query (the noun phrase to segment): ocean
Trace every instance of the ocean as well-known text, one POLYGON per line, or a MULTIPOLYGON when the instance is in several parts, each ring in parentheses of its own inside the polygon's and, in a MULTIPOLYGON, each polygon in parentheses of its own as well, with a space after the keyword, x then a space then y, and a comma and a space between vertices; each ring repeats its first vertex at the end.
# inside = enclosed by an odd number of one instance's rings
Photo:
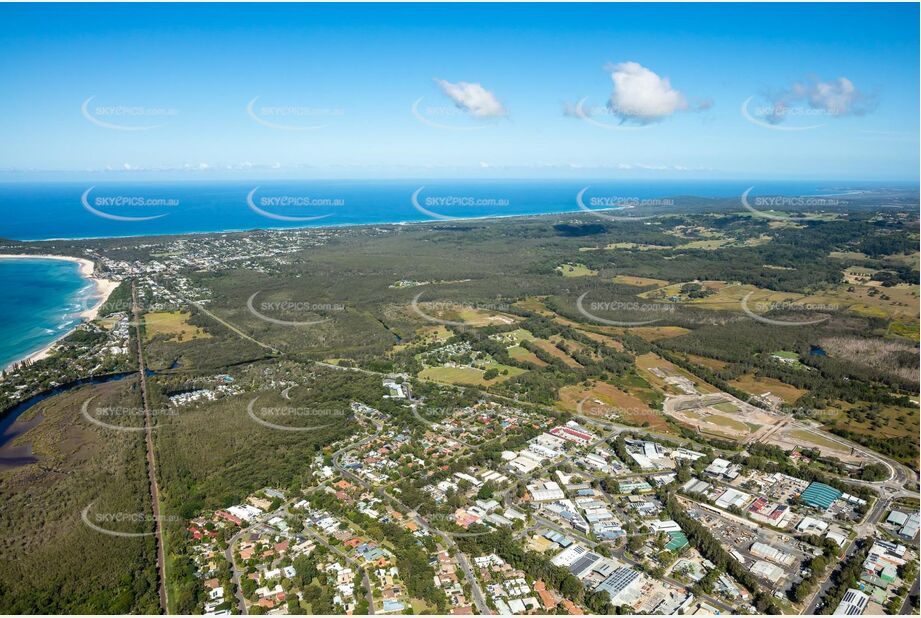
MULTIPOLYGON (((679 209, 683 198, 726 198, 740 201, 744 191, 754 184, 753 196, 787 196, 846 195, 881 189, 917 192, 917 185, 900 183, 849 185, 840 181, 690 181, 528 180, 263 181, 163 182, 13 182, 0 184, 0 238, 22 240, 102 238, 267 229, 429 221, 573 212, 644 205, 655 207, 660 200, 672 200, 679 209)), ((44 260, 0 261, 0 284, 7 293, 0 301, 0 367, 40 349, 74 327, 79 319, 75 314, 94 290, 79 274, 76 263, 44 260)))
MULTIPOLYGON (((148 182, 114 183, 110 182, 0 183, 0 238, 24 240, 113 237, 363 224, 412 222, 456 218, 494 217, 579 211, 577 199, 583 188, 583 205, 593 210, 681 196, 739 199, 745 190, 755 184, 752 196, 784 195, 788 196, 835 195, 858 189, 839 181, 820 182, 734 181, 660 181, 636 180, 619 182, 586 180, 418 181, 395 181, 148 182)), ((889 183, 883 187, 917 190, 917 186, 889 183)))
POLYGON ((45 347, 71 330, 80 322, 79 313, 93 305, 91 301, 96 292, 95 285, 80 274, 77 262, 29 258, 25 259, 0 259, 0 285, 4 291, 0 304, 0 369, 45 347))

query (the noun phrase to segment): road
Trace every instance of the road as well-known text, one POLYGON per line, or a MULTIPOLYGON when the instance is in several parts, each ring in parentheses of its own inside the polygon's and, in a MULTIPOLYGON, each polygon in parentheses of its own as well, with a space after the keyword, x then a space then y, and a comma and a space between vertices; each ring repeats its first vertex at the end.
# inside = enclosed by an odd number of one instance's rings
MULTIPOLYGON (((847 481, 871 486, 880 492, 878 502, 858 528, 860 535, 869 535, 893 498, 916 495, 905 490, 905 485, 910 482, 918 484, 918 475, 904 466, 879 454, 810 425, 784 416, 779 423, 786 427, 793 426, 833 441, 885 466, 889 471, 889 478, 879 482, 861 481, 852 478, 847 481)), ((612 430, 605 440, 622 431, 641 431, 655 438, 672 438, 653 432, 576 413, 575 418, 612 430)), ((505 401, 515 405, 522 405, 518 400, 487 392, 474 387, 449 385, 434 381, 416 378, 420 381, 439 385, 443 387, 475 392, 500 401, 505 401)), ((278 354, 278 349, 258 341, 197 304, 193 303, 200 310, 242 337, 278 354)), ((482 594, 468 564, 465 571, 474 591, 474 598, 481 613, 490 613, 482 601, 482 594)), ((356 367, 344 367, 314 360, 313 364, 340 371, 350 371, 372 375, 387 376, 384 373, 356 367)), ((812 613, 830 586, 830 572, 818 589, 806 613, 812 613)), ((410 512, 421 526, 435 531, 455 548, 455 542, 450 533, 436 529, 414 512, 410 512)), ((370 488, 362 479, 341 467, 339 460, 344 451, 335 453, 334 461, 339 472, 370 488)), ((665 411, 689 397, 667 397, 665 411)), ((724 393, 735 404, 745 408, 752 405, 724 393)), ((404 505, 381 489, 376 492, 394 503, 404 505)), ((533 478, 534 473, 542 472, 547 466, 543 466, 528 475, 519 475, 519 479, 533 478)), ((845 559, 853 553, 855 546, 852 542, 846 550, 845 559)), ((421 417, 413 406, 414 415, 420 420, 431 426, 431 422, 421 417)), ((536 405, 535 407, 556 412, 557 410, 548 406, 536 405)), ((718 606, 726 606, 713 598, 706 599, 718 606)), ((459 561, 467 562, 466 557, 458 552, 459 561)), ((361 443, 366 443, 381 433, 382 424, 377 434, 361 443)), ((758 408, 758 412, 781 415, 758 408)), ((758 439, 764 439, 766 435, 761 435, 758 439)), ((917 590, 917 581, 913 589, 917 590)))
MULTIPOLYGON (((886 466, 890 472, 890 478, 879 482, 861 481, 849 478, 849 482, 865 484, 878 488, 884 488, 891 498, 902 496, 913 496, 918 494, 904 490, 905 483, 912 482, 918 484, 918 474, 903 465, 859 445, 819 429, 814 426, 797 421, 784 416, 783 420, 790 421, 788 425, 805 430, 838 443, 886 466)), ((282 354, 277 348, 259 341, 208 310, 199 303, 185 299, 177 293, 173 292, 176 297, 198 309, 243 338, 277 354, 282 354)), ((577 418, 621 431, 640 431, 653 437, 672 440, 674 438, 655 433, 646 428, 637 428, 579 414, 575 414, 577 418)), ((457 390, 467 390, 516 405, 521 405, 520 401, 473 387, 452 385, 416 377, 415 380, 457 390)), ((315 365, 341 371, 350 371, 373 375, 386 376, 387 374, 357 367, 346 367, 319 361, 308 361, 315 365)), ((756 409, 760 412, 781 416, 774 412, 755 407, 727 393, 720 393, 739 407, 756 409)), ((668 414, 669 408, 686 399, 700 398, 700 395, 668 397, 664 405, 664 412, 668 414)), ((558 409, 538 404, 526 404, 537 408, 558 413, 558 409)))
POLYGON ((471 584, 471 589, 475 604, 480 615, 489 615, 492 613, 487 604, 474 573, 465 554, 457 550, 456 555, 459 564, 467 579, 471 584))
MULTIPOLYGON (((273 512, 263 514, 253 521, 250 526, 240 529, 229 541, 228 546, 224 553, 225 557, 231 566, 232 574, 231 578, 235 588, 235 594, 241 614, 247 614, 245 601, 241 586, 241 572, 234 558, 233 548, 237 541, 255 527, 262 526, 264 522, 276 516, 287 517, 291 514, 288 508, 296 499, 292 498, 273 512)), ((362 583, 369 606, 369 614, 375 614, 371 585, 366 570, 362 569, 356 561, 340 549, 331 545, 321 536, 309 528, 305 526, 303 532, 324 546, 344 559, 357 571, 361 571, 363 576, 362 583)))
MULTIPOLYGON (((414 402, 410 404, 414 417, 421 422, 431 428, 434 432, 438 433, 437 425, 438 424, 425 418, 419 413, 417 403, 414 402)), ((440 435, 453 441, 468 449, 473 450, 474 447, 458 438, 446 433, 440 433, 440 435)))
MULTIPOLYGON (((854 528, 858 534, 858 538, 868 538, 872 537, 878 522, 887 511, 889 506, 889 499, 881 496, 861 523, 854 528)), ((831 575, 837 569, 831 568, 823 579, 802 614, 813 614, 831 586, 831 575)), ((846 562, 853 554, 858 546, 851 540, 847 544, 843 557, 839 560, 838 564, 846 562)))
POLYGON ((447 545, 455 550, 455 555, 462 570, 470 583, 473 598, 479 612, 483 615, 491 614, 477 580, 471 568, 466 555, 461 552, 451 534, 436 528, 415 511, 387 492, 382 488, 375 488, 360 477, 344 467, 341 462, 342 455, 376 439, 383 433, 384 422, 368 417, 364 417, 375 425, 376 429, 375 433, 355 444, 347 446, 335 452, 333 456, 333 464, 342 477, 347 477, 367 490, 372 492, 406 512, 419 526, 430 533, 442 537, 447 545))
POLYGON ((241 330, 237 327, 224 320, 208 310, 204 306, 199 303, 183 298, 177 294, 176 296, 184 302, 194 306, 199 310, 224 326, 239 336, 250 342, 270 351, 275 354, 282 354, 279 350, 273 346, 259 341, 241 330))
POLYGON ((242 590, 240 572, 238 567, 235 562, 233 548, 235 544, 247 531, 247 529, 242 529, 232 536, 224 553, 226 559, 231 566, 231 580, 234 587, 234 594, 237 600, 240 613, 244 615, 247 614, 245 599, 242 590))
POLYGON ((318 533, 306 526, 304 532, 319 543, 342 558, 355 569, 353 570, 362 572, 362 582, 366 597, 369 607, 368 611, 370 615, 375 615, 374 601, 370 581, 366 570, 361 567, 354 559, 341 549, 332 545, 318 533))
POLYGON ((839 567, 847 562, 853 555, 858 547, 852 540, 845 551, 844 555, 830 571, 817 590, 811 602, 805 610, 800 614, 805 615, 812 615, 816 614, 816 610, 821 606, 826 593, 832 585, 831 576, 839 567))
POLYGON ((132 312, 134 317, 137 348, 139 382, 144 412, 146 453, 151 509, 155 527, 156 560, 160 608, 164 614, 169 614, 165 567, 165 552, 164 547, 155 451, 153 437, 153 424, 146 377, 146 368, 143 350, 143 336, 140 328, 141 322, 141 311, 138 299, 136 284, 132 281, 132 312))
POLYGON ((919 585, 921 585, 921 576, 917 576, 899 612, 900 615, 911 615, 913 612, 912 599, 918 597, 919 593, 919 585))

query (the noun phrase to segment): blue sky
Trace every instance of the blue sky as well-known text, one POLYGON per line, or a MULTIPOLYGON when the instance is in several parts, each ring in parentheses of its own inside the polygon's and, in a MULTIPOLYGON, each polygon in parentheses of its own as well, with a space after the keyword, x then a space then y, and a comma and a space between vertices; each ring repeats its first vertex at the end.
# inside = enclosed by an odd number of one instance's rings
POLYGON ((919 10, 917 4, 524 5, 8 5, 0 5, 0 81, 6 94, 0 101, 0 178, 241 178, 554 177, 917 180, 919 164, 919 10))

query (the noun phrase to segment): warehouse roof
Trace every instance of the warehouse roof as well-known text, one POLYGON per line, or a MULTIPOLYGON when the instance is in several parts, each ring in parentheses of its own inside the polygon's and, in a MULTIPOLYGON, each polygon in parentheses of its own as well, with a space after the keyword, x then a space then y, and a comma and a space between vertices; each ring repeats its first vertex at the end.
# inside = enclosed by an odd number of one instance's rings
POLYGON ((841 496, 842 492, 828 485, 817 482, 812 482, 800 496, 804 504, 825 510, 829 508, 833 502, 841 496))

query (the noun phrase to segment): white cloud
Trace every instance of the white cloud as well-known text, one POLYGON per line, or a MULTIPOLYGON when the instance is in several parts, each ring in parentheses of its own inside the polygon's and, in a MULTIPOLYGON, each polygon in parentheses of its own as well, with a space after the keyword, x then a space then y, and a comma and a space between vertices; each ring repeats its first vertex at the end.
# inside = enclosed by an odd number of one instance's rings
POLYGON ((576 103, 568 101, 564 101, 562 105, 563 107, 563 115, 572 118, 583 118, 590 114, 590 110, 584 110, 580 104, 582 102, 576 103))
POLYGON ((799 115, 819 115, 835 117, 853 115, 858 116, 867 114, 875 109, 875 99, 859 90, 849 78, 842 77, 826 82, 813 78, 803 82, 796 82, 786 90, 769 97, 771 105, 765 119, 773 124, 779 124, 789 117, 799 115), (809 109, 814 113, 806 114, 809 109))
POLYGON ((608 104, 610 112, 624 120, 645 124, 656 122, 677 112, 687 110, 689 106, 683 94, 672 87, 668 78, 663 77, 635 62, 623 62, 610 67, 614 87, 608 104))
POLYGON ((435 81, 445 94, 452 99, 457 107, 469 113, 476 118, 493 118, 504 117, 508 115, 507 111, 494 94, 478 83, 459 82, 455 83, 440 79, 435 79, 435 81))

